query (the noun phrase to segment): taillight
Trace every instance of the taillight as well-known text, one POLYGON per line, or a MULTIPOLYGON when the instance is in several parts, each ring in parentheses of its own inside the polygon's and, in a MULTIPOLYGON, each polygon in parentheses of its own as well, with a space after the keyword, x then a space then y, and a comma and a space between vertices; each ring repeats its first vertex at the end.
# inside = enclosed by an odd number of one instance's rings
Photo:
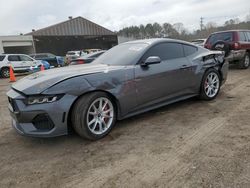
POLYGON ((84 60, 78 60, 78 64, 84 64, 85 63, 84 60))
POLYGON ((237 42, 236 41, 233 45, 233 48, 236 50, 240 49, 240 44, 237 42))
POLYGON ((211 45, 208 43, 204 45, 205 48, 210 49, 211 49, 211 45))

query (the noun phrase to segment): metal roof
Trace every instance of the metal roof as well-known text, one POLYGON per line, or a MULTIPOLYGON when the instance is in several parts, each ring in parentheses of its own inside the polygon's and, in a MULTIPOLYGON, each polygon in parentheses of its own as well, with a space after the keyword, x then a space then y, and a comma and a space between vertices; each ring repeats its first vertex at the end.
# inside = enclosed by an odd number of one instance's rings
POLYGON ((25 35, 42 36, 93 36, 112 35, 116 35, 115 33, 105 28, 86 19, 82 17, 76 17, 60 23, 41 29, 32 32, 25 35))

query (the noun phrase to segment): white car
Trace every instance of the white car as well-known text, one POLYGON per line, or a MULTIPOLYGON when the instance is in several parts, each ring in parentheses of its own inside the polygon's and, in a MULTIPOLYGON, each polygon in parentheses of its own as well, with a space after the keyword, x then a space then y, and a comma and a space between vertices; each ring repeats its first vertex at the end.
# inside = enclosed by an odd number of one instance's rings
POLYGON ((27 55, 23 54, 0 54, 0 76, 6 78, 8 78, 10 73, 10 68, 8 67, 12 66, 13 70, 15 73, 32 72, 36 70, 38 70, 41 65, 42 64, 38 62, 34 59, 27 55))

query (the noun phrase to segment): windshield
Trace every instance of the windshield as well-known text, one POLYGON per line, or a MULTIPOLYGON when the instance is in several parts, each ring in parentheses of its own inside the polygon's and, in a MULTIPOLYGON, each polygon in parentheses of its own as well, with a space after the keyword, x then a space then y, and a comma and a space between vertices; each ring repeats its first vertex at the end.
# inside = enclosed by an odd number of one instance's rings
POLYGON ((131 65, 136 64, 140 57, 141 57, 143 50, 150 44, 144 43, 124 43, 126 44, 121 44, 112 48, 106 52, 94 61, 94 63, 106 64, 111 65, 131 65))

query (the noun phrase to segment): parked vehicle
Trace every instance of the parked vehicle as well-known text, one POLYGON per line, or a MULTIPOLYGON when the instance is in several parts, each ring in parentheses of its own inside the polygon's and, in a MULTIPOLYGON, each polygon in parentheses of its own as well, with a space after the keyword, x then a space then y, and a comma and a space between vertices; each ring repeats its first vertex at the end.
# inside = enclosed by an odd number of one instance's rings
POLYGON ((192 40, 191 42, 196 45, 204 47, 206 40, 207 39, 194 39, 196 40, 192 40))
POLYGON ((217 49, 225 51, 229 63, 234 64, 238 64, 239 68, 245 69, 249 67, 250 63, 250 30, 228 30, 230 31, 226 31, 218 32, 214 33, 209 36, 205 44, 206 48, 214 50, 217 49))
POLYGON ((0 73, 1 77, 6 78, 8 78, 10 74, 10 70, 9 66, 11 65, 13 67, 13 71, 16 73, 32 72, 38 69, 38 68, 41 64, 29 56, 24 54, 1 54, 0 57, 0 73))
POLYGON ((39 53, 35 54, 31 54, 30 56, 37 60, 43 60, 47 61, 50 65, 51 66, 56 67, 60 67, 64 66, 64 58, 60 56, 57 56, 53 54, 49 53, 39 53))
POLYGON ((9 108, 12 117, 13 127, 21 134, 30 136, 45 137, 52 137, 67 134, 69 126, 72 125, 75 131, 82 137, 92 140, 100 139, 110 132, 116 121, 172 103, 192 97, 199 96, 205 100, 211 100, 215 98, 219 92, 221 85, 225 82, 227 77, 228 63, 224 59, 224 54, 220 51, 210 51, 204 48, 183 41, 167 39, 150 39, 124 43, 114 47, 106 52, 92 63, 82 66, 73 66, 60 69, 52 69, 42 73, 35 73, 15 83, 7 94, 10 103, 9 108))
POLYGON ((93 52, 95 53, 88 54, 79 58, 72 60, 69 65, 72 65, 85 64, 91 63, 93 61, 105 52, 104 49, 103 51, 93 52))
POLYGON ((66 54, 66 58, 70 61, 78 58, 83 55, 87 54, 81 51, 68 51, 66 54))
POLYGON ((38 66, 41 68, 41 65, 45 66, 44 67, 45 71, 46 70, 50 69, 50 65, 47 61, 43 60, 35 60, 39 63, 42 64, 40 65, 38 66))
POLYGON ((95 52, 102 51, 102 49, 86 49, 82 51, 85 53, 90 54, 95 52))

